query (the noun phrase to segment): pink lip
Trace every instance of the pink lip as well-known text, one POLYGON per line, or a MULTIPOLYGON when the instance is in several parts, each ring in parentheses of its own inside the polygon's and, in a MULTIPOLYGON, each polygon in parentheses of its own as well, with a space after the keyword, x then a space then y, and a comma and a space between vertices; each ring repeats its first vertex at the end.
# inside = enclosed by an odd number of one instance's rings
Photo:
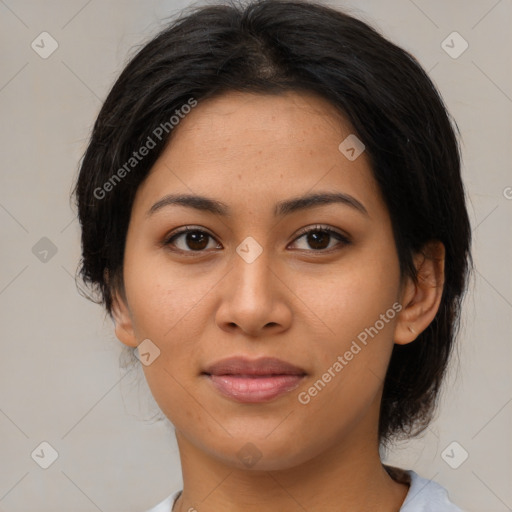
POLYGON ((203 372, 216 389, 225 396, 239 402, 254 403, 269 401, 298 387, 306 372, 302 369, 278 359, 265 357, 254 360, 241 357, 234 357, 222 360, 210 366, 203 372))

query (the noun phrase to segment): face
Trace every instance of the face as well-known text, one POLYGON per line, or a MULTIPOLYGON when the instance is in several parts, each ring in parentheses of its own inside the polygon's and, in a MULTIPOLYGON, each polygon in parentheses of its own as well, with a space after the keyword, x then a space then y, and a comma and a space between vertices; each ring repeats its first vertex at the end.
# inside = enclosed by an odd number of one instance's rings
POLYGON ((116 334, 124 343, 135 347, 145 340, 145 376, 157 403, 175 427, 178 437, 203 453, 234 466, 244 467, 244 453, 253 451, 260 469, 285 469, 308 461, 327 451, 360 445, 376 434, 382 384, 392 350, 402 292, 398 260, 389 215, 373 176, 367 155, 338 149, 354 129, 328 102, 314 95, 290 92, 279 96, 233 93, 201 102, 174 128, 171 141, 136 194, 127 235, 124 265, 125 298, 118 300, 116 334), (208 200, 177 202, 166 196, 200 196, 208 200), (257 365, 263 357, 276 358, 280 363, 257 365), (232 356, 244 359, 215 366, 232 356))

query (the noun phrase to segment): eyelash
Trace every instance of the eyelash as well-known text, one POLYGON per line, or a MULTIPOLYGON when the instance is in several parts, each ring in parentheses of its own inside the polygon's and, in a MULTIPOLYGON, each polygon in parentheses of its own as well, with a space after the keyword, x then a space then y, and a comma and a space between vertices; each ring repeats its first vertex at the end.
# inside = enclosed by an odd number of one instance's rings
MULTIPOLYGON (((306 235, 313 232, 319 232, 326 233, 335 238, 340 242, 341 247, 334 246, 329 249, 318 249, 320 250, 311 249, 310 252, 319 253, 330 253, 334 250, 338 250, 347 245, 351 245, 351 240, 345 235, 328 227, 320 225, 316 225, 312 227, 305 228, 299 232, 293 242, 294 242, 306 235)), ((173 245, 173 241, 180 236, 188 233, 195 232, 204 233, 211 238, 216 239, 206 231, 196 227, 190 226, 185 226, 185 227, 173 233, 162 242, 162 245, 166 247, 173 245)), ((196 253, 198 254, 206 252, 206 250, 185 250, 173 248, 172 250, 176 252, 187 253, 196 253)))

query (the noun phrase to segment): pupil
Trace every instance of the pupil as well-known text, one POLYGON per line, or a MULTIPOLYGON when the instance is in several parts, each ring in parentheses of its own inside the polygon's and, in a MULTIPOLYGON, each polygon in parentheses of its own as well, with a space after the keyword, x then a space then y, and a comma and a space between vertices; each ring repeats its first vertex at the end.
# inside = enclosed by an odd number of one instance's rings
POLYGON ((322 249, 328 246, 329 239, 330 235, 324 231, 319 231, 308 234, 308 242, 311 247, 317 249, 322 249), (326 242, 325 244, 321 242, 326 242))
POLYGON ((204 249, 207 245, 207 236, 203 233, 195 231, 187 234, 187 244, 191 249, 198 250, 204 249), (200 240, 202 237, 202 241, 200 240))

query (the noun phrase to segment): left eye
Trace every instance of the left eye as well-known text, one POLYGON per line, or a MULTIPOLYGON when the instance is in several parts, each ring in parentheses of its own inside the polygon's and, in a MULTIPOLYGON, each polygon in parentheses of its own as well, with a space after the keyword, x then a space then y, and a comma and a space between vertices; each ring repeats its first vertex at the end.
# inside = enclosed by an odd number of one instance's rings
MULTIPOLYGON (((213 236, 203 230, 196 228, 189 228, 187 227, 175 233, 164 241, 163 245, 176 247, 179 251, 186 252, 203 252, 204 250, 213 247, 208 247, 209 243, 209 239, 214 240, 213 236), (178 240, 181 240, 182 247, 179 246, 178 240)), ((294 242, 304 239, 309 246, 314 252, 318 252, 331 249, 330 243, 334 238, 338 241, 338 245, 346 245, 350 244, 350 240, 342 234, 329 228, 321 226, 317 226, 303 230, 294 242)), ((299 248, 301 250, 308 250, 308 248, 299 248)), ((217 243, 217 247, 221 244, 217 243)))
POLYGON ((320 226, 317 226, 305 229, 302 233, 295 241, 305 238, 309 246, 313 248, 316 252, 333 248, 329 247, 329 243, 334 238, 338 240, 338 245, 347 245, 351 242, 347 237, 329 228, 320 226))

